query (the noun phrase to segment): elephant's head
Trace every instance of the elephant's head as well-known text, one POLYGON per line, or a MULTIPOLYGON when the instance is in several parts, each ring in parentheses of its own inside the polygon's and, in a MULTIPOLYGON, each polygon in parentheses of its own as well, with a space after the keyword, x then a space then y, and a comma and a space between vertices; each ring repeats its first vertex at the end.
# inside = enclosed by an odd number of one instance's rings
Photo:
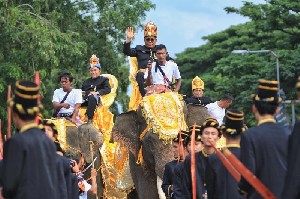
POLYGON ((113 141, 119 142, 120 144, 128 149, 133 154, 136 159, 140 148, 141 144, 139 137, 141 133, 142 130, 146 128, 146 122, 142 117, 138 116, 137 112, 135 111, 128 111, 130 112, 123 113, 116 117, 116 119, 112 132, 111 136, 113 141))
POLYGON ((189 126, 191 126, 195 124, 198 125, 202 125, 206 118, 210 116, 208 112, 206 107, 198 105, 188 104, 187 107, 187 113, 186 124, 189 126))
POLYGON ((90 146, 92 146, 93 156, 97 156, 98 157, 100 152, 99 151, 103 143, 103 137, 101 132, 91 124, 82 124, 78 129, 79 147, 84 156, 85 160, 87 163, 91 163, 92 162, 90 146))

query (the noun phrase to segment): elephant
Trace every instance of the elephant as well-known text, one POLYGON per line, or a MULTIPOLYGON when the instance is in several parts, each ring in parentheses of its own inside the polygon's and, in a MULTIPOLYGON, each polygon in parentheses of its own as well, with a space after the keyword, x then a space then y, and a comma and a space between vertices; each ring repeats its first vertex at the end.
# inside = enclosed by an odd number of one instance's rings
MULTIPOLYGON (((79 159, 81 153, 83 154, 86 166, 86 167, 92 163, 92 160, 90 148, 90 140, 93 144, 92 146, 93 150, 93 158, 95 159, 94 166, 97 171, 98 169, 97 176, 97 182, 98 188, 97 192, 99 197, 103 195, 103 183, 102 176, 100 171, 101 161, 101 157, 99 149, 102 147, 103 141, 103 137, 99 130, 95 128, 92 124, 84 124, 78 127, 74 126, 66 126, 66 143, 64 147, 65 149, 65 155, 71 159, 79 159)), ((92 166, 84 172, 84 178, 87 179, 90 177, 90 173, 92 166)), ((92 199, 96 197, 89 194, 87 198, 92 199)), ((92 182, 87 182, 90 183, 92 182)))
MULTIPOLYGON (((140 137, 147 126, 147 122, 143 116, 140 106, 136 111, 130 111, 117 116, 112 132, 112 139, 119 142, 127 148, 130 152, 129 158, 130 170, 137 194, 136 198, 145 199, 156 199, 160 198, 157 186, 157 176, 162 180, 165 164, 173 160, 172 143, 166 143, 160 139, 158 134, 154 133, 153 130, 149 129, 140 141, 140 137), (142 153, 143 159, 144 160, 141 164, 137 164, 137 160, 139 159, 139 153, 142 153)), ((188 126, 195 124, 201 125, 209 115, 206 108, 202 106, 192 105, 184 105, 183 108, 185 115, 185 119, 188 126)))

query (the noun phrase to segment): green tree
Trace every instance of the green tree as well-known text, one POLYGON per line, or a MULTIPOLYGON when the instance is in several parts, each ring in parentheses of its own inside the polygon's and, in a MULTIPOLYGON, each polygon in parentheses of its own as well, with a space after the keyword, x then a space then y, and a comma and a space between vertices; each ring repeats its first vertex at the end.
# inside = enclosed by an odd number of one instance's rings
MULTIPOLYGON (((236 55, 231 53, 234 49, 243 50, 273 50, 280 58, 280 75, 281 87, 285 92, 288 99, 295 99, 294 87, 296 79, 300 72, 297 68, 299 64, 299 42, 295 42, 300 38, 297 36, 299 28, 298 17, 298 12, 293 8, 293 12, 289 12, 289 17, 294 19, 290 25, 287 21, 287 17, 286 12, 276 12, 277 25, 270 22, 274 16, 268 14, 267 10, 287 10, 285 1, 268 1, 264 4, 259 5, 255 5, 246 1, 241 9, 233 8, 226 8, 225 10, 230 13, 238 13, 248 17, 252 20, 246 23, 230 27, 226 30, 209 35, 203 38, 207 41, 204 45, 194 48, 188 49, 181 53, 177 54, 177 62, 184 78, 181 92, 186 94, 191 95, 191 81, 197 74, 205 83, 205 94, 212 97, 217 101, 224 93, 231 92, 235 97, 233 107, 242 110, 246 113, 246 121, 250 126, 255 124, 254 119, 251 113, 251 94, 255 92, 258 79, 272 79, 276 80, 276 59, 269 54, 254 54, 236 55)), ((298 1, 290 1, 288 2, 293 4, 298 1)))
MULTIPOLYGON (((57 78, 59 73, 63 71, 70 71, 75 77, 75 86, 80 87, 82 81, 89 76, 87 69, 89 58, 92 54, 97 54, 103 67, 102 73, 109 73, 115 75, 119 82, 119 86, 117 99, 126 109, 128 102, 128 98, 126 95, 127 87, 129 83, 128 76, 128 68, 121 50, 125 31, 127 26, 132 26, 138 29, 141 27, 141 21, 145 16, 147 11, 155 7, 149 0, 89 0, 85 1, 75 0, 47 0, 43 1, 21 0, 0 0, 0 72, 5 75, 0 75, 0 98, 2 102, 0 109, 0 118, 6 118, 6 88, 8 84, 14 85, 15 81, 19 79, 33 79, 34 71, 39 71, 41 75, 41 84, 42 102, 45 107, 45 116, 49 118, 52 107, 51 101, 54 89, 59 87, 57 78)), ((111 109, 117 114, 117 109, 115 104, 111 109)))

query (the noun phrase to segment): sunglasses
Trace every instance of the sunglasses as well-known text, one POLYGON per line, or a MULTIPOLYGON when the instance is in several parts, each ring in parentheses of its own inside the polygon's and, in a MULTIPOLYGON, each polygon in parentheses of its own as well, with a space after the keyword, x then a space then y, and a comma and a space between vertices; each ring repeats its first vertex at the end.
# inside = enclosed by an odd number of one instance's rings
POLYGON ((155 38, 146 38, 145 40, 149 42, 151 41, 152 42, 156 41, 155 40, 155 38))

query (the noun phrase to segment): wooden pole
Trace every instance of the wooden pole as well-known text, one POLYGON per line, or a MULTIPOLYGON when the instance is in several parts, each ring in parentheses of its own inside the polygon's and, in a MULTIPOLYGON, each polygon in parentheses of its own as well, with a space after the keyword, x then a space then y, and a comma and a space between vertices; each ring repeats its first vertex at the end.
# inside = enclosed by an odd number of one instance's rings
POLYGON ((2 121, 0 118, 0 160, 4 159, 3 158, 3 146, 2 131, 2 121))
MULTIPOLYGON (((90 153, 92 161, 92 166, 93 170, 95 167, 94 163, 94 159, 93 144, 94 144, 93 141, 89 141, 90 147, 90 153)), ((98 192, 96 192, 96 199, 98 199, 98 192)))
POLYGON ((191 171, 192 185, 192 189, 193 199, 196 199, 196 169, 195 152, 195 125, 193 125, 193 127, 191 137, 191 171))
MULTIPOLYGON (((39 87, 40 85, 40 76, 38 71, 35 72, 35 77, 34 81, 39 87)), ((40 104, 40 100, 41 102, 40 97, 40 93, 38 93, 38 97, 37 101, 38 99, 38 104, 40 104)), ((39 124, 39 119, 37 115, 35 120, 36 122, 36 124, 39 124)))
MULTIPOLYGON (((9 139, 11 136, 11 107, 8 106, 7 109, 7 138, 9 139)), ((10 100, 11 96, 11 85, 8 85, 7 100, 10 100)))
POLYGON ((240 173, 237 171, 229 161, 222 152, 218 149, 209 141, 209 142, 214 149, 216 153, 216 154, 220 159, 221 161, 228 171, 234 178, 237 182, 239 182, 241 177, 240 173))

